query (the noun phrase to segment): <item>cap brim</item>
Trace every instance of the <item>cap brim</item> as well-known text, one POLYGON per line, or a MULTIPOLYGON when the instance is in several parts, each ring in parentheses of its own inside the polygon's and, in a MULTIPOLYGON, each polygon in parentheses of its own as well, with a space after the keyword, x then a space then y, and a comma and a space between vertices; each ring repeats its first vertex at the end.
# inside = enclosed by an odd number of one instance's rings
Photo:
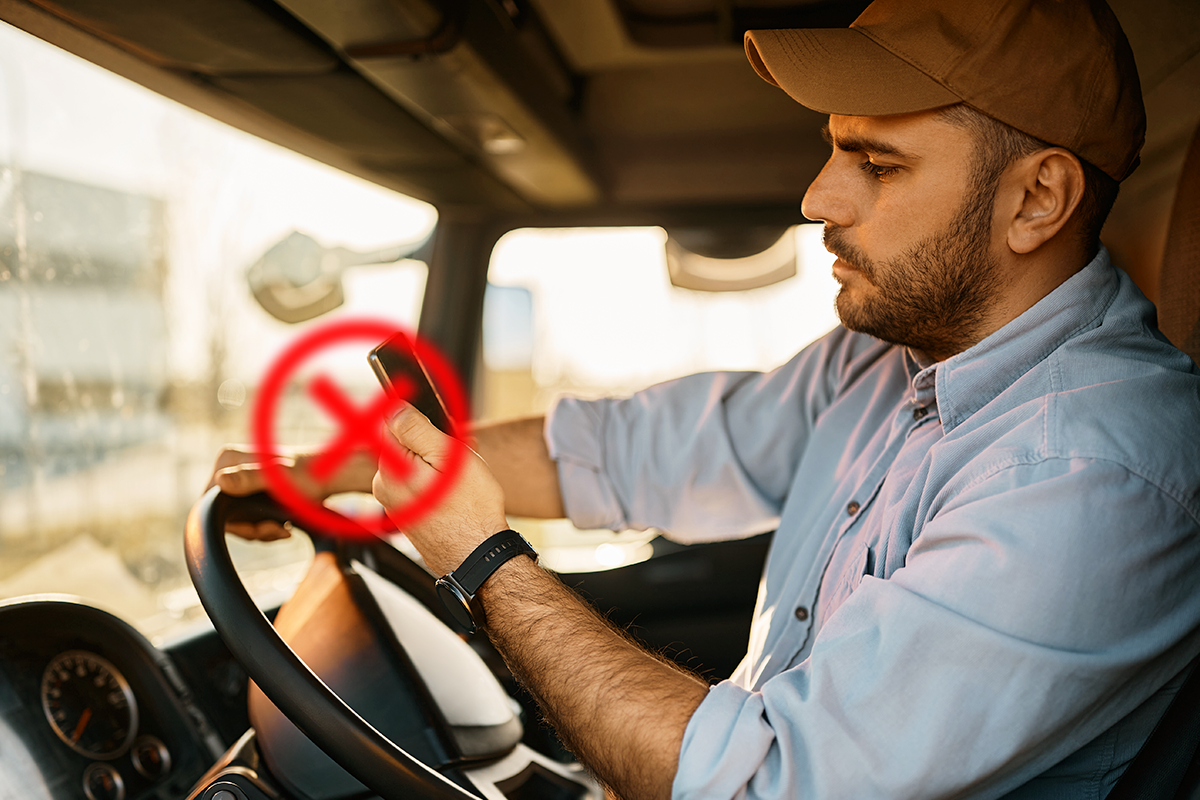
POLYGON ((751 64, 761 77, 782 89, 797 102, 820 113, 856 116, 879 116, 916 112, 961 102, 961 98, 932 78, 895 55, 855 28, 747 31, 744 46, 751 64))

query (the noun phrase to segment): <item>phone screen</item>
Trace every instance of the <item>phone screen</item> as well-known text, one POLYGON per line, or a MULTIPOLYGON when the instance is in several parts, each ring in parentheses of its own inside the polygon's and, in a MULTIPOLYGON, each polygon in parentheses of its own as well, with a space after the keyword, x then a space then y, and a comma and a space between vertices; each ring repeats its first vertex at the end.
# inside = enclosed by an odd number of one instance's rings
POLYGON ((368 360, 379 381, 387 392, 406 401, 418 409, 440 430, 453 436, 457 435, 455 427, 447 410, 424 365, 419 358, 410 338, 401 332, 372 349, 368 355, 368 360))

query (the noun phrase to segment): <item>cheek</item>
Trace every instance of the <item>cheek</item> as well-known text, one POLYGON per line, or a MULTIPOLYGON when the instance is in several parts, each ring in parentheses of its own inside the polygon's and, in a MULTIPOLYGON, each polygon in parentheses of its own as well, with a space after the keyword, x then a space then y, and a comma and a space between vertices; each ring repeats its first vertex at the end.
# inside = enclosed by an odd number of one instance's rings
POLYGON ((884 186, 876 195, 858 229, 858 237, 862 247, 874 261, 884 261, 905 252, 917 243, 940 231, 944 231, 954 218, 961 192, 934 184, 923 191, 903 186, 884 186))

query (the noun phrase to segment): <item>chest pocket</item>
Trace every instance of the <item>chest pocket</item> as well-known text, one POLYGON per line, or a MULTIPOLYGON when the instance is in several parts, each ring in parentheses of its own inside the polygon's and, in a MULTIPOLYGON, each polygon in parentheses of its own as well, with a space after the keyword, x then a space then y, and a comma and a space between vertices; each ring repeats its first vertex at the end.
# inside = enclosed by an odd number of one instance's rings
POLYGON ((873 550, 865 543, 859 545, 850 558, 846 561, 841 573, 834 579, 832 593, 827 596, 826 615, 831 614, 847 599, 860 584, 864 575, 869 573, 873 566, 873 550))
POLYGON ((868 545, 862 544, 848 563, 839 582, 838 594, 842 601, 857 588, 865 575, 871 573, 873 566, 873 551, 868 545))

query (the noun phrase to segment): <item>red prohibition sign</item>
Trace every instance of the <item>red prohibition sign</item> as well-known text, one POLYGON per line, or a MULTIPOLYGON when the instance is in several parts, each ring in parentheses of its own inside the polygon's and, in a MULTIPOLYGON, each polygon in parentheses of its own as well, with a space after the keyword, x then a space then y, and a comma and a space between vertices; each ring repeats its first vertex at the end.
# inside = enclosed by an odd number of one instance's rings
MULTIPOLYGON (((302 493, 278 461, 279 454, 274 429, 282 394, 299 367, 319 352, 333 346, 364 341, 370 347, 401 332, 408 336, 437 390, 456 429, 463 431, 468 420, 465 392, 450 363, 435 347, 390 321, 360 318, 337 321, 309 330, 284 350, 277 358, 265 376, 252 412, 252 435, 255 448, 263 456, 262 471, 270 494, 301 523, 327 533, 362 537, 364 530, 377 536, 391 533, 431 512, 452 487, 461 472, 467 453, 466 447, 450 447, 445 468, 410 503, 391 509, 388 516, 359 517, 349 520, 302 493)), ((382 431, 385 419, 399 406, 399 401, 380 390, 379 395, 365 406, 358 406, 326 376, 320 373, 308 385, 308 395, 342 426, 340 430, 309 466, 319 479, 330 476, 359 446, 371 449, 388 472, 403 477, 411 468, 396 442, 382 431)))

